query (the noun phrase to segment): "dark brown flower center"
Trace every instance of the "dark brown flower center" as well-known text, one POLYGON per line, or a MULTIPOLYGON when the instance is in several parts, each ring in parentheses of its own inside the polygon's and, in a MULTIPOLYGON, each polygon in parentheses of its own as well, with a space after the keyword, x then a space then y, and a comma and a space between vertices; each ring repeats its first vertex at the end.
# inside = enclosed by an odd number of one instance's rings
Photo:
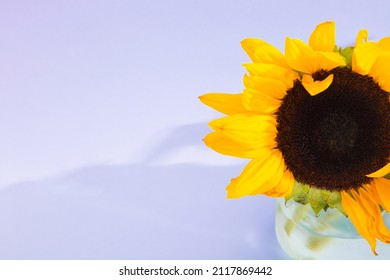
POLYGON ((295 82, 293 88, 287 92, 277 113, 277 147, 282 153, 287 167, 293 174, 297 181, 322 189, 335 190, 345 190, 353 188, 358 188, 372 180, 365 176, 386 165, 390 156, 390 110, 389 93, 381 89, 377 83, 369 76, 363 76, 346 68, 337 68, 329 72, 321 71, 314 74, 314 78, 320 80, 332 73, 334 74, 333 82, 329 88, 316 96, 312 96, 305 90, 300 81, 295 82))
POLYGON ((315 146, 320 150, 321 150, 325 153, 333 154, 338 157, 341 154, 345 154, 352 150, 357 140, 358 132, 358 125, 356 121, 349 115, 345 114, 341 112, 331 112, 325 115, 322 120, 318 122, 318 127, 315 131, 314 139, 316 140, 315 146))

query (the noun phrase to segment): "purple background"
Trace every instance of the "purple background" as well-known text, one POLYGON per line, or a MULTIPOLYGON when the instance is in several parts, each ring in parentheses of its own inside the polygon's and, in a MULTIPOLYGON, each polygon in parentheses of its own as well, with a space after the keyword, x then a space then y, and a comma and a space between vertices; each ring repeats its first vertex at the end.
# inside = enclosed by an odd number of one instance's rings
POLYGON ((384 1, 125 1, 118 0, 61 1, 1 1, 0 6, 0 162, 0 259, 278 259, 286 257, 277 244, 274 232, 274 216, 275 200, 262 196, 226 201, 224 189, 231 177, 237 176, 246 162, 217 154, 204 147, 201 140, 208 131, 207 122, 221 115, 198 102, 197 96, 212 91, 239 93, 242 89, 243 63, 249 61, 238 43, 248 37, 262 38, 283 50, 285 36, 307 39, 316 24, 326 20, 336 20, 339 45, 353 44, 358 29, 367 28, 373 40, 390 34, 390 2, 384 1))

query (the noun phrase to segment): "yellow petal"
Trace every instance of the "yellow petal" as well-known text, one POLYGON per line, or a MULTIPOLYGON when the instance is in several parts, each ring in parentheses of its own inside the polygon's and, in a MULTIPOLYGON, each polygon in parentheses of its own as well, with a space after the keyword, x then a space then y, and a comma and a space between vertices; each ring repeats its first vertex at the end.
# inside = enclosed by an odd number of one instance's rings
POLYGON ((250 111, 259 112, 257 113, 266 114, 271 114, 276 112, 280 106, 282 102, 280 99, 272 97, 272 96, 257 90, 249 89, 245 89, 243 92, 243 99, 242 97, 244 107, 250 111))
POLYGON ((304 75, 302 79, 302 84, 304 88, 308 91, 311 96, 314 96, 326 90, 332 84, 333 80, 333 74, 331 74, 325 79, 321 81, 314 81, 311 75, 304 75))
POLYGON ((285 59, 283 55, 277 48, 266 42, 259 39, 253 38, 248 38, 241 42, 242 47, 246 52, 253 62, 260 63, 264 63, 275 64, 280 65, 286 67, 287 65, 285 59))
POLYGON ((275 188, 269 191, 264 192, 264 196, 265 195, 272 197, 285 197, 289 195, 290 195, 293 190, 294 184, 294 179, 293 175, 290 171, 286 170, 285 170, 279 183, 275 188))
POLYGON ((273 78, 261 77, 244 75, 244 77, 243 81, 246 88, 253 89, 262 92, 266 95, 268 95, 272 97, 282 99, 286 94, 287 89, 288 89, 285 84, 281 81, 273 78))
POLYGON ((320 70, 320 66, 317 61, 315 52, 308 45, 302 41, 298 39, 291 39, 287 37, 285 43, 285 54, 286 60, 289 66, 293 69, 300 72, 305 73, 311 74, 319 70, 320 70))
POLYGON ((252 191, 251 195, 255 195, 262 194, 273 197, 285 197, 291 193, 294 186, 294 180, 291 173, 287 171, 283 157, 280 151, 274 150, 272 153, 271 157, 275 157, 274 173, 268 180, 266 176, 263 177, 264 180, 264 184, 253 192, 252 191), (269 190, 265 190, 267 185, 274 186, 269 190))
POLYGON ((356 47, 366 42, 367 42, 368 36, 368 31, 365 29, 363 29, 359 31, 357 35, 356 40, 355 47, 356 47))
POLYGON ((329 71, 337 67, 344 66, 347 64, 346 59, 337 52, 316 52, 316 57, 317 61, 320 66, 320 68, 324 70, 329 71))
POLYGON ((209 123, 211 128, 222 133, 232 140, 246 146, 255 148, 260 147, 275 147, 276 127, 276 121, 273 117, 265 115, 254 115, 238 114, 236 115, 231 115, 223 118, 217 119, 209 123))
POLYGON ((371 230, 375 232, 375 237, 383 242, 388 243, 390 242, 390 232, 387 228, 384 222, 378 203, 375 199, 375 195, 373 194, 372 189, 368 189, 360 188, 359 191, 359 195, 354 197, 358 201, 362 208, 364 208, 367 214, 372 220, 372 226, 371 230))
POLYGON ((287 69, 278 65, 266 63, 247 63, 243 65, 250 74, 251 75, 256 76, 260 76, 272 78, 281 78, 285 76, 285 71, 286 73, 287 69))
POLYGON ((389 163, 380 169, 366 176, 369 177, 377 178, 379 177, 383 177, 387 174, 390 173, 390 163, 389 163))
POLYGON ((337 67, 346 65, 345 59, 339 53, 335 52, 327 52, 315 51, 309 46, 301 40, 295 39, 286 38, 285 50, 286 54, 286 60, 290 67, 300 72, 308 74, 312 74, 321 69, 327 70, 331 70, 337 67))
POLYGON ((315 29, 311 35, 309 40, 309 44, 312 49, 316 51, 333 52, 335 47, 336 38, 335 31, 336 33, 335 26, 335 22, 331 21, 328 21, 317 25, 315 29))
POLYGON ((377 200, 388 213, 390 213, 390 180, 384 179, 385 178, 381 178, 377 179, 374 179, 371 185, 373 190, 376 192, 377 196, 377 200))
POLYGON ((222 133, 218 131, 210 133, 205 137, 204 141, 206 145, 217 152, 225 155, 243 158, 250 158, 259 157, 261 154, 259 149, 255 147, 246 146, 236 142, 231 139, 227 137, 222 133))
POLYGON ((209 93, 198 97, 202 102, 212 108, 220 112, 228 115, 233 114, 243 113, 247 112, 242 103, 242 94, 235 94, 215 93, 209 93))
POLYGON ((270 155, 259 158, 254 159, 246 166, 242 172, 239 177, 235 178, 232 183, 227 186, 228 196, 230 198, 237 198, 248 195, 255 195, 270 191, 276 187, 281 180, 281 178, 283 175, 284 168, 283 163, 280 157, 275 151, 268 150, 269 154, 270 155))
POLYGON ((379 85, 382 89, 388 92, 390 92, 390 53, 386 55, 379 55, 376 60, 369 72, 369 76, 373 77, 374 79, 379 85))
POLYGON ((357 45, 355 48, 353 52, 352 59, 352 70, 362 75, 366 75, 369 73, 377 58, 380 53, 380 48, 376 42, 365 42, 367 43, 357 45))
POLYGON ((256 76, 276 79, 281 82, 284 83, 287 88, 292 88, 295 80, 299 78, 298 74, 294 71, 278 65, 273 64, 261 63, 247 63, 249 64, 244 64, 244 66, 251 76, 256 76))
POLYGON ((389 53, 390 51, 390 36, 388 37, 382 38, 382 39, 378 41, 378 45, 379 44, 381 49, 381 53, 389 53))
POLYGON ((345 191, 341 191, 342 204, 343 208, 358 232, 363 237, 368 241, 374 254, 377 255, 375 250, 376 246, 376 241, 375 236, 371 229, 372 229, 372 222, 371 217, 368 217, 364 209, 356 200, 345 191))

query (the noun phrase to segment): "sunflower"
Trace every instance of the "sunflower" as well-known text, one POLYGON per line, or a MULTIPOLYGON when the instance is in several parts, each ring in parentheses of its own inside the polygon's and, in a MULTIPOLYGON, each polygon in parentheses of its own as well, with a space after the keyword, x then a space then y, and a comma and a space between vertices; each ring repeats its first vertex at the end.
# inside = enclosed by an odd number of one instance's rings
POLYGON ((376 42, 368 41, 368 30, 359 31, 354 46, 340 48, 336 45, 335 22, 320 23, 311 34, 308 44, 298 39, 286 38, 284 56, 278 49, 264 41, 252 38, 243 40, 241 45, 253 62, 244 65, 247 72, 243 77, 244 89, 240 94, 208 93, 199 98, 204 103, 227 116, 209 122, 213 131, 203 139, 207 146, 220 153, 231 156, 251 159, 239 176, 233 179, 227 187, 227 198, 233 198, 261 194, 273 197, 284 197, 303 204, 309 203, 317 214, 329 208, 337 209, 348 217, 361 235, 367 240, 374 254, 377 240, 390 244, 390 232, 386 227, 382 215, 383 211, 390 212, 390 182, 388 175, 390 171, 390 104, 389 100, 390 84, 390 36, 376 42))

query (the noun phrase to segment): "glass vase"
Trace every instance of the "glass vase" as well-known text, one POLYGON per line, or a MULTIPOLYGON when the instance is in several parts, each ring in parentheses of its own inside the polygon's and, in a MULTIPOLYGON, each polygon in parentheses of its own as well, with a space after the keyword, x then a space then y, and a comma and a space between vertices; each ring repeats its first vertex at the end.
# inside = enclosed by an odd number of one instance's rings
MULTIPOLYGON (((326 212, 322 211, 317 218, 314 212, 309 204, 305 205, 299 204, 292 200, 286 203, 284 199, 278 199, 276 213, 276 232, 279 243, 288 256, 294 259, 346 259, 350 260, 355 259, 361 259, 365 260, 372 259, 390 259, 390 245, 377 241, 376 251, 378 256, 373 254, 367 241, 361 237, 349 219, 334 209, 328 209, 326 212)), ((390 229, 390 215, 385 211, 383 215, 386 224, 390 229)))

